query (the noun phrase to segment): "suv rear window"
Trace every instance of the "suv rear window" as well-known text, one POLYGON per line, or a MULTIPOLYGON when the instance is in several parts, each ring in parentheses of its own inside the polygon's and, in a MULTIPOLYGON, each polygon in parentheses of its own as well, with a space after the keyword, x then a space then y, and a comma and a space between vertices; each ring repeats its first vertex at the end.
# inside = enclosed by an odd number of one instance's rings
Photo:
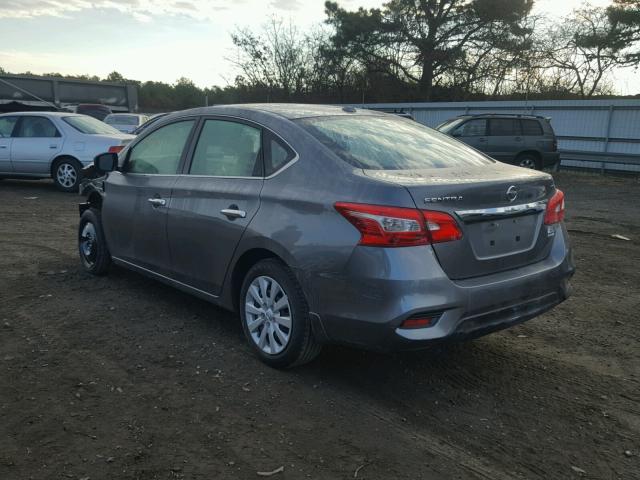
POLYGON ((524 136, 543 136, 543 130, 538 120, 529 120, 525 119, 520 122, 522 122, 522 128, 524 136))
POLYGON ((356 115, 347 116, 315 117, 297 120, 302 127, 342 159, 355 167, 374 170, 426 169, 489 164, 493 161, 467 146, 447 136, 413 121, 392 116, 372 116, 356 115))

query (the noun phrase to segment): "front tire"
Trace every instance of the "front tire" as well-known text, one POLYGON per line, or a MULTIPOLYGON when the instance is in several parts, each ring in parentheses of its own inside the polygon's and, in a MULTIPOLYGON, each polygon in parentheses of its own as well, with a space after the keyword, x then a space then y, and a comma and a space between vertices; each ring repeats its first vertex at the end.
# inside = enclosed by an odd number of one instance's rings
POLYGON ((245 277, 240 294, 239 309, 244 333, 251 348, 264 363, 275 368, 287 368, 310 362, 320 353, 321 346, 314 337, 307 303, 301 288, 292 272, 281 261, 274 259, 268 259, 259 262, 252 267, 245 277))
POLYGON ((75 159, 66 157, 58 160, 52 165, 52 175, 56 188, 64 192, 77 192, 79 187, 81 176, 82 165, 75 159))
POLYGON ((81 262, 85 270, 93 275, 99 276, 107 273, 111 263, 111 257, 106 244, 102 227, 100 213, 97 209, 90 208, 83 213, 81 217, 78 232, 78 245, 81 262))

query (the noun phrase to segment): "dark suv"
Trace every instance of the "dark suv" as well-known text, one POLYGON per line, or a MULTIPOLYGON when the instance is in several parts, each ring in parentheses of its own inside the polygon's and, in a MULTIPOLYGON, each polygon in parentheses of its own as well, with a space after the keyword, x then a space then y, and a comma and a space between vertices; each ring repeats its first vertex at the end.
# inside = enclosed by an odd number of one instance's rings
POLYGON ((560 159, 557 149, 557 139, 548 118, 538 116, 494 114, 483 114, 481 115, 465 115, 449 120, 438 126, 437 130, 452 136, 500 161, 520 166, 539 170, 557 165, 560 159))

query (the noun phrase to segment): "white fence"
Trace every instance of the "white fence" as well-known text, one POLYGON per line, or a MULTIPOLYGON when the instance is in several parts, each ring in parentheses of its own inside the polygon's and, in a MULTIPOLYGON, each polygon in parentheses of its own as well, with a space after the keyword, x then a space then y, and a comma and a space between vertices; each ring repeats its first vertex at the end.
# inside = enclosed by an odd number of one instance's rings
POLYGON ((448 119, 464 114, 499 113, 530 114, 549 117, 558 138, 562 161, 562 166, 572 167, 595 168, 602 170, 619 170, 640 172, 640 100, 572 100, 556 101, 541 101, 436 102, 430 103, 388 103, 355 105, 361 107, 391 112, 403 112, 412 114, 415 120, 433 128, 448 119))

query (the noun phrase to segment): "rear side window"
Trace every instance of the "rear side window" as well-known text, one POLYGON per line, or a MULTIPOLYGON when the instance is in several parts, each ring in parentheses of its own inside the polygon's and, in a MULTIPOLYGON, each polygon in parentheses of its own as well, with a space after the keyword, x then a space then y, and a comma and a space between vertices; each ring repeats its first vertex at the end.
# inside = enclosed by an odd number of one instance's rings
POLYGON ((189 120, 174 123, 164 126, 153 132, 136 144, 129 153, 126 171, 132 173, 176 175, 183 152, 195 120, 189 120))
POLYGON ((265 176, 269 176, 279 170, 295 158, 295 152, 291 149, 282 141, 271 134, 266 134, 265 151, 265 176))
POLYGON ((299 124, 335 154, 350 164, 358 168, 377 170, 429 169, 489 164, 494 162, 468 146, 445 135, 415 122, 393 116, 356 115, 348 116, 317 117, 297 120, 299 124))
POLYGON ((455 130, 455 133, 461 136, 465 137, 482 136, 486 136, 486 131, 487 119, 474 119, 466 122, 455 130))
POLYGON ((60 135, 53 123, 48 119, 44 117, 37 117, 22 117, 22 120, 16 136, 26 138, 48 138, 59 137, 60 135))
POLYGON ((521 121, 522 123, 523 136, 543 136, 543 131, 542 127, 538 121, 529 119, 525 119, 521 121))
POLYGON ((11 137, 12 133, 17 122, 18 117, 13 116, 9 117, 0 117, 0 138, 6 138, 11 137))
POLYGON ((507 118, 503 119, 490 119, 490 136, 517 136, 522 135, 520 123, 519 119, 515 118, 507 118))
POLYGON ((201 175, 227 177, 243 177, 262 176, 261 147, 261 130, 245 124, 223 120, 206 120, 200 134, 194 154, 189 173, 193 175, 201 175))

